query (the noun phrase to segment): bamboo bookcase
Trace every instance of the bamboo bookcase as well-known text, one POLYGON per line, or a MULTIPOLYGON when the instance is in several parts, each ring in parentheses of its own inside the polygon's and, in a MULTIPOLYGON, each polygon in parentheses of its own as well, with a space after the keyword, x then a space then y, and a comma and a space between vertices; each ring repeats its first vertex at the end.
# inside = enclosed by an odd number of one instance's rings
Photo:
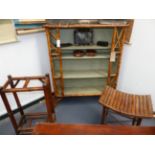
POLYGON ((125 31, 129 24, 116 23, 114 24, 55 24, 46 24, 45 29, 47 38, 49 59, 50 61, 54 89, 56 97, 75 96, 96 96, 100 95, 104 89, 107 84, 115 88, 117 85, 117 81, 119 73, 120 68, 124 42, 125 38, 125 31), (94 45, 84 46, 79 46, 59 47, 55 46, 58 40, 62 43, 68 42, 72 43, 74 42, 73 35, 75 29, 79 28, 89 28, 93 29, 94 37, 94 45), (93 49, 97 51, 96 56, 92 57, 88 56, 78 57, 73 57, 73 50, 87 50, 89 49, 93 49), (105 47, 95 45, 98 40, 105 40, 109 42, 109 46, 105 47))

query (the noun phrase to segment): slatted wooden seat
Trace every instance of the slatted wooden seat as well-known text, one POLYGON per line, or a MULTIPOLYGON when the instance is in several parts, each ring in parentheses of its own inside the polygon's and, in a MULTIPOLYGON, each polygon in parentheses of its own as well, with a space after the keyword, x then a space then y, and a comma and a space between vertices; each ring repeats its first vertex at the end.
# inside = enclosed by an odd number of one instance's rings
POLYGON ((31 134, 34 126, 38 121, 41 122, 39 121, 53 122, 54 120, 54 113, 55 115, 54 108, 54 101, 52 97, 52 93, 51 91, 49 75, 48 74, 44 76, 23 77, 14 77, 8 76, 8 79, 3 86, 3 87, 0 88, 0 94, 4 103, 4 107, 5 106, 8 113, 8 115, 15 130, 16 134, 31 134), (43 91, 45 96, 45 104, 47 112, 27 113, 25 113, 21 104, 18 96, 17 93, 22 92, 31 92, 33 91, 43 91), (19 122, 16 119, 14 115, 14 113, 10 103, 7 97, 7 93, 9 93, 13 94, 14 97, 17 105, 18 110, 21 116, 19 122), (37 81, 37 86, 31 86, 30 84, 31 82, 36 83, 37 81), (20 82, 24 83, 23 84, 21 87, 20 82))
POLYGON ((110 109, 114 111, 129 117, 133 119, 132 125, 140 125, 143 118, 152 118, 153 116, 153 109, 152 105, 151 96, 149 95, 137 95, 125 93, 117 90, 108 86, 107 86, 103 92, 99 100, 100 104, 103 105, 103 112, 102 123, 106 122, 105 121, 105 117, 106 117, 108 113, 108 109, 110 109))

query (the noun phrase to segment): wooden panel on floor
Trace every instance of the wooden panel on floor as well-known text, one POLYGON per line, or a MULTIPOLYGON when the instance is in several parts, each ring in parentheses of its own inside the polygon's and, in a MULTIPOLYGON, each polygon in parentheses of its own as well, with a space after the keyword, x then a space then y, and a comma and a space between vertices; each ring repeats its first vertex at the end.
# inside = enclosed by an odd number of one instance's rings
POLYGON ((74 124, 59 124, 41 123, 43 124, 39 124, 34 127, 33 134, 40 135, 154 135, 155 133, 155 127, 146 127, 128 126, 121 126, 103 125, 92 125, 74 124))

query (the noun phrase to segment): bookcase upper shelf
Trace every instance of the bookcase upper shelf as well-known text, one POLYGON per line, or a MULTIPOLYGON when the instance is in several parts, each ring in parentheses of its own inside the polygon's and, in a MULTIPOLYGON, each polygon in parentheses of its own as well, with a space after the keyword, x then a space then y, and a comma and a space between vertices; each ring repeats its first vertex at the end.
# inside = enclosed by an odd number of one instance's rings
POLYGON ((62 56, 62 59, 65 60, 73 59, 76 60, 89 59, 107 59, 111 57, 109 55, 97 54, 95 55, 97 56, 86 56, 80 57, 76 57, 70 54, 66 54, 62 56))
MULTIPOLYGON (((59 48, 64 51, 77 50, 87 50, 91 49, 98 50, 110 50, 111 49, 111 45, 106 46, 104 47, 105 46, 91 45, 83 45, 85 46, 79 45, 71 45, 73 46, 63 47, 59 48)), ((52 51, 57 49, 56 48, 55 46, 55 48, 51 48, 52 51)))
POLYGON ((73 46, 63 47, 60 49, 65 50, 87 50, 91 49, 102 50, 108 50, 109 49, 110 51, 111 45, 104 47, 105 46, 91 45, 86 45, 82 46, 74 45, 73 46))

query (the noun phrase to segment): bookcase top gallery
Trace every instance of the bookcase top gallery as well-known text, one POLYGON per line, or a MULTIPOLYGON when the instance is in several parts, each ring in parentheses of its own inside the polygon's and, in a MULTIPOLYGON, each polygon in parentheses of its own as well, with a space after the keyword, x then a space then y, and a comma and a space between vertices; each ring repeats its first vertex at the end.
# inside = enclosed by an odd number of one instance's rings
POLYGON ((62 23, 56 24, 51 24, 53 23, 49 24, 44 25, 45 28, 106 28, 121 27, 128 27, 128 24, 126 23, 122 23, 118 22, 118 23, 103 24, 60 24, 62 23))

